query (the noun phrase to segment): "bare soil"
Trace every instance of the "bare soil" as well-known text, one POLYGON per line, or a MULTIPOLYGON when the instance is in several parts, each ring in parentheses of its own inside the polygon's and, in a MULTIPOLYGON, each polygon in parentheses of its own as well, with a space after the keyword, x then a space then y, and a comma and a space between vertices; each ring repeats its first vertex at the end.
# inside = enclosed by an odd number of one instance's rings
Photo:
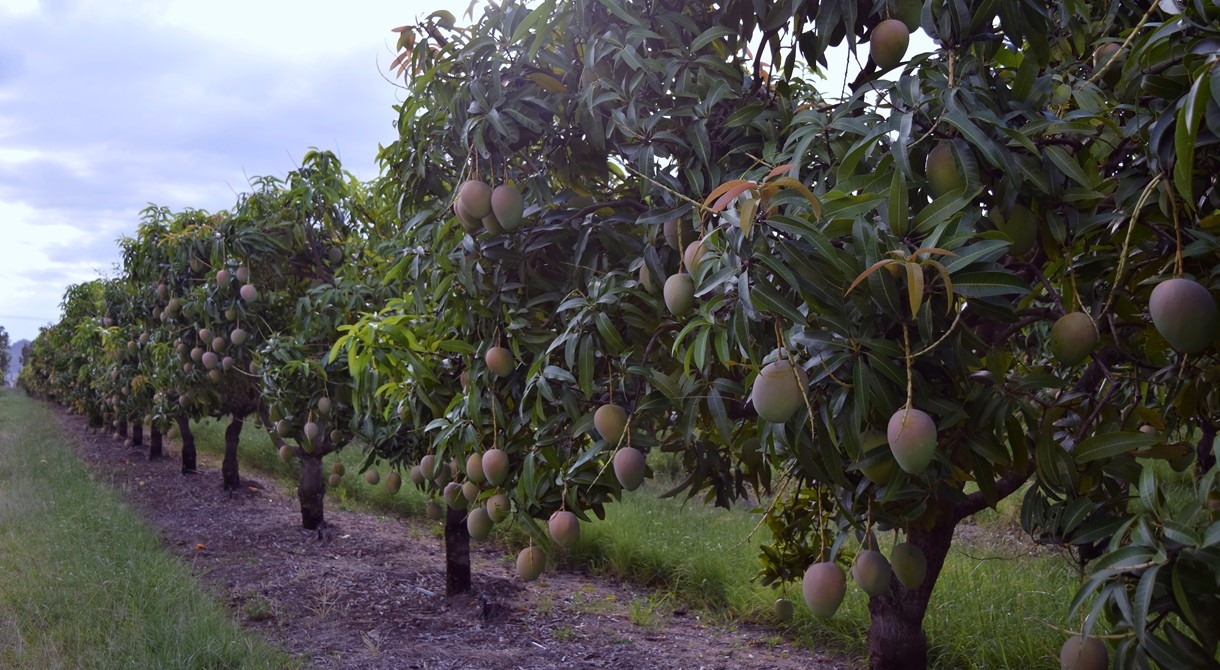
POLYGON ((111 437, 89 431, 81 417, 59 412, 60 423, 96 479, 114 486, 162 535, 166 547, 186 562, 244 625, 300 658, 304 667, 335 669, 591 669, 595 668, 835 670, 852 667, 850 661, 796 646, 778 627, 712 623, 696 611, 659 598, 645 589, 571 571, 551 571, 535 582, 522 583, 503 547, 472 544, 473 593, 445 598, 443 548, 438 523, 328 508, 325 531, 302 531, 294 492, 269 481, 243 480, 243 490, 231 496, 222 491, 218 464, 201 454, 199 474, 182 476, 175 442, 166 442, 167 458, 148 462, 146 449, 125 448, 111 437))

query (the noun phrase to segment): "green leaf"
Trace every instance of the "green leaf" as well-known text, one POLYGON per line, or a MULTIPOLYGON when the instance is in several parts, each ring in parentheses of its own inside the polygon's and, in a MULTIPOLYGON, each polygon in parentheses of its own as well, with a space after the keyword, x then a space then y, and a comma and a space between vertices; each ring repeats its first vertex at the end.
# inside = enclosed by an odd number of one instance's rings
POLYGON ((694 39, 690 45, 691 52, 698 52, 709 44, 715 41, 729 36, 733 36, 737 35, 737 31, 722 25, 717 25, 706 30, 694 39))
POLYGON ((887 217, 890 230, 899 237, 905 236, 910 226, 910 210, 906 180, 901 170, 895 169, 891 180, 890 191, 888 202, 887 217))
POLYGON ((968 186, 947 192, 933 201, 916 215, 914 222, 915 230, 922 233, 927 233, 946 221, 969 205, 982 189, 976 188, 970 191, 968 186))
POLYGON ((1063 174, 1087 189, 1092 190, 1094 186, 1093 182, 1082 168, 1075 158, 1070 155, 1065 149, 1059 146, 1050 146, 1045 149, 1045 155, 1063 174))
POLYGON ((968 298, 972 297, 976 298, 1009 295, 1022 295, 1030 292, 1030 288, 1027 282, 1009 273, 998 271, 972 271, 959 273, 953 276, 955 293, 968 298))
POLYGON ((1072 451, 1073 458, 1078 463, 1086 463, 1096 460, 1108 458, 1132 451, 1149 447, 1161 440, 1157 435, 1133 431, 1126 431, 1103 434, 1091 437, 1079 443, 1072 451))
POLYGON ((1176 157, 1174 167, 1173 179, 1176 188, 1186 202, 1194 204, 1193 187, 1193 180, 1195 149, 1197 143, 1199 126, 1210 100, 1210 77, 1204 72, 1198 75, 1178 112, 1175 134, 1175 145, 1176 157))

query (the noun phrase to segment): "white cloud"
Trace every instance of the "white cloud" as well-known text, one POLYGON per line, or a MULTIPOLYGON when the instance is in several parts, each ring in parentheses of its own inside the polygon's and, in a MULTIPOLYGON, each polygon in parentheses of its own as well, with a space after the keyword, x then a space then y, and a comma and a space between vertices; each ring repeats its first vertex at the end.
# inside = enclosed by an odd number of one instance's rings
MULTIPOLYGON (((39 326, 57 318, 65 286, 110 274, 120 255, 114 240, 135 233, 140 211, 150 202, 176 210, 192 208, 214 211, 230 207, 253 175, 281 175, 294 168, 310 146, 335 151, 360 178, 374 177, 377 145, 392 140, 398 90, 381 74, 393 57, 394 27, 412 22, 445 5, 421 0, 338 3, 333 1, 195 0, 0 0, 0 238, 6 261, 0 264, 0 322, 14 339, 33 338, 39 326)), ((450 2, 449 10, 459 16, 467 5, 450 2)))

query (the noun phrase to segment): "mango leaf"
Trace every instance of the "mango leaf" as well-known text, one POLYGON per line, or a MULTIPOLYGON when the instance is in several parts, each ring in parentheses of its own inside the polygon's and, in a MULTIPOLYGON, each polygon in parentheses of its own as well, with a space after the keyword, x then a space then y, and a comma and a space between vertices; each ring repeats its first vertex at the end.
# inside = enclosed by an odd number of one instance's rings
POLYGON ((1205 72, 1199 74, 1178 112, 1175 133, 1175 147, 1176 155, 1173 178, 1175 186, 1186 202, 1191 203, 1193 209, 1193 180, 1195 149, 1199 126, 1210 100, 1210 76, 1205 72))
POLYGON ((1123 431, 1094 436, 1086 439, 1078 444, 1074 449, 1072 454, 1077 463, 1085 463, 1101 459, 1108 458, 1132 451, 1149 447, 1158 442, 1160 438, 1156 435, 1134 431, 1123 431))

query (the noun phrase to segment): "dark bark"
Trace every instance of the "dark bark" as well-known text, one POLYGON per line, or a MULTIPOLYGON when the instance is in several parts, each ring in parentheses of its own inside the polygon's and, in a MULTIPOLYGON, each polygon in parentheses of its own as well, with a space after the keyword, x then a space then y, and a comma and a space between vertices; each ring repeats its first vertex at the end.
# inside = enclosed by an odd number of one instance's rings
POLYGON ((310 530, 315 530, 321 527, 324 521, 324 505, 325 483, 322 454, 316 453, 302 453, 300 458, 301 468, 300 478, 298 484, 298 494, 303 528, 310 530))
POLYGON ((465 511, 447 507, 445 526, 446 572, 446 595, 450 597, 469 592, 471 587, 470 540, 465 511))
POLYGON ((869 599, 871 622, 868 634, 869 666, 876 670, 922 670, 927 667, 928 659, 927 639, 922 624, 930 598, 952 541, 954 529, 960 519, 952 510, 943 510, 930 530, 913 526, 908 532, 907 540, 922 550, 927 562, 927 576, 918 589, 910 590, 901 585, 896 578, 891 578, 891 589, 888 593, 869 599))
POLYGON ((142 421, 136 421, 132 422, 131 433, 132 447, 142 447, 144 442, 143 438, 144 434, 142 421))
POLYGON ((190 426, 190 419, 184 415, 177 415, 175 420, 179 428, 182 444, 181 457, 183 474, 193 474, 197 472, 197 455, 195 441, 190 426))
POLYGON ((150 428, 150 434, 149 451, 148 456, 149 460, 154 460, 163 457, 164 453, 163 442, 163 434, 155 425, 150 428))
POLYGON ((222 469, 223 488, 227 491, 232 492, 237 490, 241 487, 238 460, 237 456, 240 436, 244 423, 242 416, 234 414, 225 431, 225 444, 222 469))
POLYGON ((117 437, 120 439, 124 439, 128 437, 128 423, 126 418, 119 418, 117 421, 117 437))

